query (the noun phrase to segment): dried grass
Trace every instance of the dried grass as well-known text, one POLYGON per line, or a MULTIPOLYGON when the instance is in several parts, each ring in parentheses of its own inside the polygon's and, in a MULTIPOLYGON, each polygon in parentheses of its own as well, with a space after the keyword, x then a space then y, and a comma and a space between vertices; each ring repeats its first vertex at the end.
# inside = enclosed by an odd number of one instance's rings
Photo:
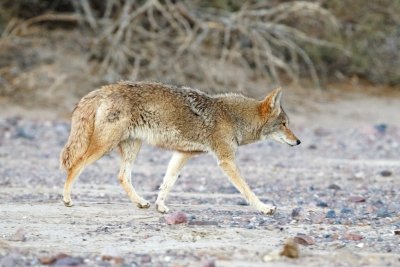
POLYGON ((226 74, 226 70, 235 66, 247 75, 232 75, 242 79, 253 79, 259 77, 266 77, 273 83, 280 83, 283 76, 296 83, 304 73, 303 66, 305 66, 314 84, 319 87, 319 80, 315 66, 303 47, 304 43, 335 48, 340 48, 332 43, 319 39, 317 33, 313 36, 288 21, 294 20, 309 20, 320 24, 323 30, 335 31, 338 27, 335 17, 317 3, 302 1, 283 3, 271 7, 259 2, 248 2, 235 12, 230 12, 213 8, 203 8, 193 2, 187 1, 167 1, 149 0, 140 5, 137 1, 129 0, 125 1, 107 0, 103 14, 97 15, 86 0, 76 3, 76 9, 95 34, 93 45, 96 57, 101 61, 99 72, 105 74, 111 81, 122 77, 134 80, 143 78, 166 79, 182 84, 194 79, 206 83, 212 87, 228 86, 246 83, 226 74))
POLYGON ((51 21, 79 22, 91 33, 91 59, 95 59, 99 62, 96 72, 110 82, 120 79, 151 79, 183 84, 207 84, 208 87, 217 88, 233 87, 239 90, 251 80, 255 80, 260 77, 265 78, 272 84, 280 84, 282 80, 298 83, 301 77, 309 76, 315 85, 319 87, 319 79, 313 62, 304 48, 304 44, 341 49, 336 45, 320 38, 320 31, 336 32, 338 24, 334 16, 318 4, 305 1, 298 1, 281 3, 270 6, 269 1, 248 1, 236 11, 229 11, 210 7, 206 8, 193 1, 151 0, 145 1, 123 0, 106 0, 99 6, 87 0, 72 1, 76 12, 67 14, 44 14, 24 21, 10 20, 2 35, 2 41, 29 33, 34 24, 51 21), (297 21, 317 23, 318 27, 308 30, 298 26, 297 21))

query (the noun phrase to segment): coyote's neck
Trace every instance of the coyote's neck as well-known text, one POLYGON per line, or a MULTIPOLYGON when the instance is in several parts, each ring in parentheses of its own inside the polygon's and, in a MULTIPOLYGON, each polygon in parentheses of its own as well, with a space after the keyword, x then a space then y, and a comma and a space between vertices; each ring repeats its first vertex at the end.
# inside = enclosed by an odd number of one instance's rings
POLYGON ((260 102, 254 99, 248 98, 241 95, 232 94, 232 95, 229 94, 218 97, 223 101, 227 114, 233 121, 234 128, 235 138, 239 145, 243 145, 255 142, 260 140, 260 131, 262 124, 262 120, 259 115, 258 109, 260 102))

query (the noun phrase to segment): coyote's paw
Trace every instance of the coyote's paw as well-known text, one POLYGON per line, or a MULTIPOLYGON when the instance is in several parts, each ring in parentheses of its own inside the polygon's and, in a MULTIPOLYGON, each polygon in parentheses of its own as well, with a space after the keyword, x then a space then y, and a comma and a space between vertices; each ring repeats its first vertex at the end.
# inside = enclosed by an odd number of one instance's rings
POLYGON ((148 201, 144 200, 139 202, 138 201, 137 205, 139 208, 143 208, 146 209, 150 207, 150 203, 148 201))
POLYGON ((72 207, 73 205, 72 201, 71 200, 67 201, 66 202, 63 198, 63 202, 66 207, 72 207))
POLYGON ((156 203, 156 208, 158 212, 163 213, 168 213, 169 211, 169 209, 165 204, 161 203, 156 203))
POLYGON ((260 212, 266 215, 273 215, 276 211, 276 206, 269 205, 263 204, 257 207, 260 212))

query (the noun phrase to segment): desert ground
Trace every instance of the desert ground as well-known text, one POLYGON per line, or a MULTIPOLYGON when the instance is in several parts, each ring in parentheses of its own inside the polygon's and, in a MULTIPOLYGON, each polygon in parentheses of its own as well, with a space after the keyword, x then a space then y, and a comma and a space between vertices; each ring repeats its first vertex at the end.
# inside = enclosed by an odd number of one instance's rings
MULTIPOLYGON (((166 224, 166 215, 158 213, 153 205, 148 209, 140 209, 131 203, 116 178, 119 166, 119 155, 114 151, 87 168, 74 185, 72 192, 74 206, 68 209, 60 202, 65 175, 58 167, 59 152, 68 138, 70 124, 66 113, 49 110, 22 108, 1 98, 0 125, 0 266, 156 266, 400 266, 400 93, 378 90, 366 93, 344 90, 325 92, 287 90, 284 96, 284 105, 291 119, 291 127, 303 142, 299 147, 290 147, 270 141, 244 146, 239 149, 237 161, 243 175, 258 196, 265 202, 277 205, 277 213, 271 216, 262 215, 248 205, 224 175, 211 155, 202 155, 192 159, 182 172, 167 201, 171 213, 182 212, 187 215, 187 221, 181 224, 166 224), (290 258, 279 255, 288 238, 294 238, 299 245, 299 258, 290 258)), ((132 179, 135 189, 154 204, 171 152, 144 145, 134 165, 132 179)))

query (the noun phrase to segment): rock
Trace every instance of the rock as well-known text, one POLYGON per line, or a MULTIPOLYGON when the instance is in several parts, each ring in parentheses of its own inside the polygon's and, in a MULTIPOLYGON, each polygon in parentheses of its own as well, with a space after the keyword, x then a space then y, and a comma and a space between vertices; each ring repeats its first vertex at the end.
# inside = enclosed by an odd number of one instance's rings
POLYGON ((356 241, 362 240, 364 237, 362 235, 355 233, 351 232, 347 232, 344 234, 344 238, 347 240, 356 241))
POLYGON ((318 201, 316 204, 317 207, 328 207, 328 204, 326 202, 322 201, 318 201))
POLYGON ((42 256, 43 257, 39 257, 39 259, 38 259, 41 264, 45 265, 49 265, 54 263, 57 259, 56 257, 42 256))
POLYGON ((308 146, 308 149, 312 150, 316 150, 317 148, 318 147, 314 144, 312 144, 308 146))
POLYGON ((299 234, 293 238, 294 242, 298 243, 296 244, 307 245, 311 245, 315 244, 315 241, 313 237, 308 235, 303 234, 299 234))
POLYGON ((336 184, 330 184, 328 187, 328 189, 336 190, 340 190, 342 188, 336 184))
POLYGON ((300 216, 300 213, 302 209, 300 208, 302 207, 297 207, 293 209, 291 213, 292 218, 296 218, 300 216))
POLYGON ((201 262, 200 263, 198 266, 199 267, 215 267, 216 265, 214 260, 210 259, 206 260, 205 260, 201 262))
POLYGON ((392 172, 388 170, 382 170, 380 173, 381 176, 384 177, 388 177, 392 175, 392 172))
POLYGON ((187 220, 187 216, 185 213, 178 211, 179 212, 174 212, 170 214, 165 215, 164 218, 166 223, 171 225, 174 224, 178 224, 187 223, 188 219, 187 220))
POLYGON ((331 218, 336 218, 336 212, 333 210, 329 210, 326 214, 326 216, 324 217, 328 218, 333 219, 331 218))
POLYGON ((118 265, 122 264, 124 260, 123 259, 122 257, 115 247, 111 246, 106 246, 103 250, 101 256, 101 257, 103 261, 109 261, 114 265, 118 265))
POLYGON ((17 138, 21 138, 31 140, 35 139, 34 138, 34 136, 25 129, 21 127, 17 127, 16 130, 16 132, 15 137, 17 138))
POLYGON ((19 241, 23 242, 26 241, 26 233, 24 229, 20 228, 9 238, 9 241, 19 241))
POLYGON ((357 203, 361 203, 366 202, 366 199, 364 197, 360 196, 352 196, 347 199, 351 202, 357 203))
POLYGON ((79 257, 74 257, 61 253, 56 256, 56 260, 53 266, 74 266, 83 264, 83 259, 79 257))
POLYGON ((374 125, 375 130, 379 133, 381 134, 385 134, 387 129, 387 124, 383 123, 379 123, 381 124, 374 125))
POLYGON ((396 229, 395 231, 394 229, 394 235, 400 235, 400 229, 396 229))
POLYGON ((237 203, 238 205, 245 206, 249 206, 248 202, 246 200, 242 199, 240 199, 237 203))
POLYGON ((291 258, 298 258, 299 256, 299 247, 298 245, 293 238, 291 238, 287 240, 286 241, 281 252, 280 253, 281 256, 283 256, 291 258))
POLYGON ((340 213, 343 215, 348 214, 353 212, 353 210, 349 208, 345 207, 341 209, 340 213))

